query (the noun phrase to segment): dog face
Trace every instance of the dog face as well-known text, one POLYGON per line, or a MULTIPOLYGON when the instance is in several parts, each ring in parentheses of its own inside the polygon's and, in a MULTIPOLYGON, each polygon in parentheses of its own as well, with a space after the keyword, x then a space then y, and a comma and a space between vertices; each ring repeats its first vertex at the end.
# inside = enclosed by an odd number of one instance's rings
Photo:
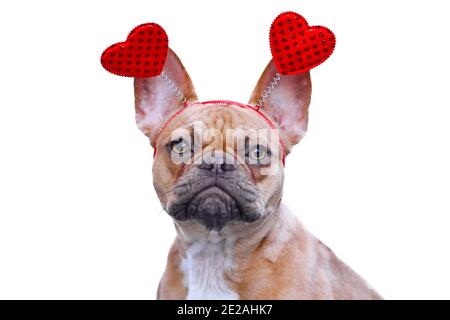
MULTIPOLYGON (((248 225, 276 213, 281 198, 284 172, 282 155, 289 152, 292 146, 301 140, 306 130, 311 88, 309 73, 299 75, 282 77, 261 108, 262 115, 252 109, 231 103, 224 104, 193 104, 180 111, 183 108, 167 81, 160 77, 141 79, 135 79, 135 88, 137 119, 138 126, 150 139, 152 146, 156 149, 153 167, 154 185, 163 207, 178 223, 189 223, 210 230, 220 230, 244 224, 248 225), (269 118, 278 129, 272 128, 269 118)), ((170 49, 164 71, 191 103, 198 100, 190 79, 177 56, 170 49)), ((249 105, 254 105, 269 85, 276 73, 274 65, 270 62, 260 79, 250 99, 249 105)))
POLYGON ((252 222, 268 214, 280 197, 283 175, 280 144, 275 138, 274 143, 268 144, 266 134, 272 131, 264 119, 254 114, 255 111, 235 105, 222 105, 211 104, 190 106, 183 114, 176 117, 160 133, 156 143, 157 151, 153 170, 155 188, 167 212, 177 220, 197 220, 208 228, 220 230, 228 222, 252 222), (179 154, 185 161, 176 161, 179 154))

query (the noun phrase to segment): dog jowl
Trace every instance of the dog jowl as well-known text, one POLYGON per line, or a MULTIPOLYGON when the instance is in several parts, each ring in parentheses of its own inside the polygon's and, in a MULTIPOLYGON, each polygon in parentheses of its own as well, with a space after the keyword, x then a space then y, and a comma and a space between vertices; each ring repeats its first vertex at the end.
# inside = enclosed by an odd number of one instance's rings
POLYGON ((324 245, 304 229, 297 219, 281 203, 284 175, 284 158, 306 133, 311 92, 311 80, 308 72, 283 77, 258 111, 253 108, 277 71, 272 61, 266 67, 251 96, 247 106, 231 102, 219 102, 199 103, 190 78, 177 56, 170 49, 163 72, 175 82, 190 103, 188 107, 183 106, 161 77, 135 79, 136 120, 139 127, 149 139, 155 151, 153 166, 154 186, 164 209, 173 219, 178 234, 170 252, 166 269, 158 290, 158 299, 343 299, 349 298, 370 299, 379 298, 378 294, 368 287, 362 279, 341 261, 324 245))

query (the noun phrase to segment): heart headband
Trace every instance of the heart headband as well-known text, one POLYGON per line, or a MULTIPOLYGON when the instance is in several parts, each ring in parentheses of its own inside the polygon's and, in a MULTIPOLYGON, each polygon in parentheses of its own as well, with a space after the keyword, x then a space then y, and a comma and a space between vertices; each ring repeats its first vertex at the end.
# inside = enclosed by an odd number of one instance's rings
MULTIPOLYGON (((268 98, 282 77, 306 72, 321 64, 332 55, 336 42, 334 34, 328 28, 321 26, 309 26, 305 18, 294 12, 285 12, 277 16, 270 27, 269 39, 271 51, 277 71, 262 95, 258 100, 255 107, 225 100, 204 102, 199 104, 214 103, 224 105, 237 105, 244 108, 250 108, 263 117, 272 129, 277 128, 259 109, 268 98)), ((177 85, 163 71, 168 52, 168 36, 162 27, 155 23, 147 23, 138 26, 131 31, 126 40, 112 45, 105 50, 101 57, 101 64, 108 71, 116 75, 127 77, 142 78, 160 76, 165 80, 169 88, 180 101, 184 107, 170 117, 162 127, 161 132, 174 117, 178 115, 191 105, 177 85)), ((277 133, 282 149, 282 160, 284 166, 284 143, 277 133)))

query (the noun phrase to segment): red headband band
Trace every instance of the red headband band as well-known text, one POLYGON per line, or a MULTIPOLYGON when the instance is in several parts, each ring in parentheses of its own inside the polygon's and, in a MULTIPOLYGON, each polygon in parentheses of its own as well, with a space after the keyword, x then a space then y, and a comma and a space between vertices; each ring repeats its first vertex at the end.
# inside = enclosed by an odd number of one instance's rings
MULTIPOLYGON (((285 151, 284 144, 277 130, 277 128, 268 117, 261 112, 258 107, 256 107, 241 103, 227 100, 210 100, 212 101, 199 102, 189 103, 185 105, 185 107, 180 109, 167 120, 161 128, 159 132, 161 133, 174 118, 183 112, 189 107, 195 105, 216 104, 226 106, 232 105, 236 105, 242 108, 247 108, 253 110, 257 114, 262 117, 272 130, 274 130, 278 138, 281 148, 282 164, 285 165, 285 151)), ((156 145, 155 143, 154 158, 156 155, 156 145)))

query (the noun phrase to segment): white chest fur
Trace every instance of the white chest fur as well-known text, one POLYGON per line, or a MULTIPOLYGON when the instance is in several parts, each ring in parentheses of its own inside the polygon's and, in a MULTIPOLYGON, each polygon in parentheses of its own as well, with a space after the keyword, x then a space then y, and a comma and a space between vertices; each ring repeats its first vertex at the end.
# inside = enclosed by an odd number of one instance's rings
POLYGON ((200 240, 191 245, 186 252, 186 257, 182 260, 181 269, 184 274, 185 285, 188 289, 187 300, 200 299, 198 300, 214 299, 235 300, 240 298, 237 293, 231 290, 225 279, 225 273, 231 273, 233 268, 233 257, 231 247, 224 241, 216 242, 212 242, 205 240, 200 240))

